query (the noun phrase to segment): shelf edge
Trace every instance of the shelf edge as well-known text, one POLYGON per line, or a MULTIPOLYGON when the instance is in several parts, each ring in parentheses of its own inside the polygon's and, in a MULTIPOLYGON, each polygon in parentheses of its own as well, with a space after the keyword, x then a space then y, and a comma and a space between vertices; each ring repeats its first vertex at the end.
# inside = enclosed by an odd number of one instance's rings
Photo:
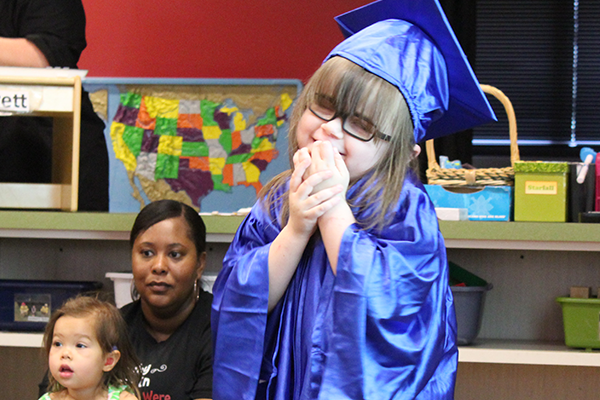
POLYGON ((596 351, 590 351, 568 348, 563 344, 528 341, 526 342, 505 340, 507 341, 481 341, 471 346, 459 346, 459 362, 494 364, 544 365, 591 367, 600 367, 600 352, 596 351))
POLYGON ((0 332, 0 347, 13 347, 36 348, 42 348, 43 333, 33 333, 11 332, 0 332))

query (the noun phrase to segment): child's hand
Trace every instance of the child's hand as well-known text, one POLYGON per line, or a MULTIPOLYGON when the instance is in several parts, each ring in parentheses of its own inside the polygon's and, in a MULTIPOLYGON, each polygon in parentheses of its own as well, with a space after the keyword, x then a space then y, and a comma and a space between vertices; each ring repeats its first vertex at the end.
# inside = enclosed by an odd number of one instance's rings
POLYGON ((348 187, 349 181, 349 173, 344 161, 336 148, 335 149, 329 141, 318 141, 313 144, 310 155, 311 159, 311 163, 306 174, 311 175, 318 172, 328 170, 332 171, 332 177, 323 182, 315 187, 313 193, 338 185, 342 185, 342 197, 345 198, 345 193, 348 187))
POLYGON ((351 210, 346 200, 346 193, 349 183, 349 173, 345 163, 342 157, 337 150, 329 141, 322 142, 314 142, 311 148, 311 164, 308 169, 313 172, 311 178, 317 174, 321 174, 326 170, 330 177, 314 187, 313 192, 315 196, 319 194, 327 192, 334 188, 339 188, 339 193, 335 197, 339 199, 338 201, 318 218, 317 223, 333 273, 337 274, 337 264, 339 253, 341 240, 347 227, 356 222, 351 210))
POLYGON ((344 189, 343 185, 333 184, 315 191, 315 187, 319 186, 333 177, 334 173, 332 169, 323 169, 310 173, 306 173, 313 163, 313 159, 306 148, 297 151, 293 158, 294 166, 294 170, 290 179, 289 200, 290 213, 288 225, 296 234, 306 237, 310 237, 315 231, 318 218, 337 204, 341 199, 339 195, 344 189))

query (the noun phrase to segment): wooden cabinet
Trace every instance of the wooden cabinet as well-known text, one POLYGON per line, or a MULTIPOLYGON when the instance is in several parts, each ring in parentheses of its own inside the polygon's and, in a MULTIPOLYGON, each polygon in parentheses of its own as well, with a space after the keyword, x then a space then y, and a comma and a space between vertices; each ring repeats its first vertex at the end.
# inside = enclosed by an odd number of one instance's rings
POLYGON ((0 183, 0 206, 4 208, 27 209, 61 209, 67 211, 77 211, 78 207, 81 101, 82 87, 80 71, 45 69, 30 69, 39 72, 41 76, 25 76, 17 75, 28 69, 4 67, 0 76, 0 112, 4 115, 53 117, 52 168, 52 182, 43 184, 23 183, 0 183))
MULTIPOLYGON (((600 392, 600 352, 566 348, 564 341, 561 309, 554 298, 568 294, 569 286, 592 286, 594 295, 600 284, 600 224, 441 221, 440 226, 445 238, 449 259, 492 283, 495 287, 486 294, 482 328, 475 343, 459 348, 459 369, 456 392, 456 399, 541 399, 596 398, 600 392)), ((103 277, 106 272, 130 270, 128 235, 136 214, 114 214, 1 211, 0 216, 0 279, 82 279, 103 281, 110 290, 111 282, 103 277)), ((226 249, 243 217, 206 215, 209 248, 208 271, 217 272, 226 249)), ((41 334, 0 332, 0 351, 33 349, 41 345, 41 334)), ((14 376, 6 382, 14 384, 14 376)))

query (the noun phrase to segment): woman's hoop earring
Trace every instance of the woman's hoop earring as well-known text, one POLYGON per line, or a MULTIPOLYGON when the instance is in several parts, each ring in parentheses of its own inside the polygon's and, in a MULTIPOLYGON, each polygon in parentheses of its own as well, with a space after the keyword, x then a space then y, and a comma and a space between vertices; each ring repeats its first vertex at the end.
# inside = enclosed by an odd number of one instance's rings
POLYGON ((132 300, 135 301, 139 299, 140 297, 140 295, 136 288, 134 280, 132 279, 130 287, 130 295, 132 300))

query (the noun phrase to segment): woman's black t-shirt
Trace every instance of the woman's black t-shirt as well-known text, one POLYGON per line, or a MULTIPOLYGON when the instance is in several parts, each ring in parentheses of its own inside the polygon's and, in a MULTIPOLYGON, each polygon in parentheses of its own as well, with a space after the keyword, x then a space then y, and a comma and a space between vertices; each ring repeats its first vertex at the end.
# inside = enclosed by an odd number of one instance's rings
POLYGON ((139 387, 143 400, 162 399, 169 395, 171 400, 178 400, 204 398, 212 398, 212 343, 210 323, 210 318, 212 295, 206 292, 201 292, 198 301, 189 317, 167 340, 159 343, 146 331, 144 319, 139 301, 124 306, 121 310, 129 329, 130 339, 141 363, 141 375, 139 387))

